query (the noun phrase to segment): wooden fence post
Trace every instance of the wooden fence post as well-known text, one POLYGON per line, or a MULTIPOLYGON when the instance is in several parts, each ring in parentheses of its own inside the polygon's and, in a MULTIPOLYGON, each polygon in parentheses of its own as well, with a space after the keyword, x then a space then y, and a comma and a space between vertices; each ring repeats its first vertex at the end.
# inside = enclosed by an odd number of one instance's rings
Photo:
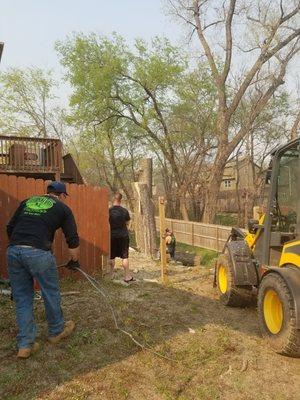
POLYGON ((160 245, 161 267, 161 278, 163 283, 165 284, 168 282, 167 273, 167 257, 166 252, 165 231, 166 226, 165 215, 165 202, 164 197, 159 197, 158 206, 159 204, 159 210, 160 232, 160 245))
POLYGON ((194 223, 192 223, 192 230, 191 234, 192 238, 191 237, 192 246, 194 246, 194 223))

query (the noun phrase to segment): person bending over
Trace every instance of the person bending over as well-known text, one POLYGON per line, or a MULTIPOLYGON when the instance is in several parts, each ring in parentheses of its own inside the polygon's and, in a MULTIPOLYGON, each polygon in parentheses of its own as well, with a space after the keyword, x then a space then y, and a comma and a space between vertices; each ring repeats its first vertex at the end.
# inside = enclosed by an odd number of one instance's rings
POLYGON ((9 245, 7 251, 7 258, 8 272, 12 290, 13 298, 16 304, 16 311, 17 323, 19 331, 17 337, 18 352, 17 357, 22 358, 27 358, 40 347, 36 340, 36 328, 33 311, 34 289, 34 278, 39 285, 44 302, 46 317, 48 324, 48 331, 49 341, 54 344, 71 334, 75 326, 73 321, 65 322, 62 311, 58 274, 55 258, 51 250, 56 229, 62 228, 69 248, 70 260, 67 265, 71 270, 79 267, 78 257, 79 251, 79 240, 75 220, 71 209, 62 201, 67 195, 65 183, 60 182, 51 182, 47 188, 47 194, 40 196, 34 196, 22 201, 7 225, 7 232, 9 239, 9 245))

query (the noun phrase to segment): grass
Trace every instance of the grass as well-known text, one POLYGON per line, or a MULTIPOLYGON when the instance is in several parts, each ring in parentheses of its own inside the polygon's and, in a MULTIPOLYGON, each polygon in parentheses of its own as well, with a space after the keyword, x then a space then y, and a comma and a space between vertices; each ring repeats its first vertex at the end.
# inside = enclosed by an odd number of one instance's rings
POLYGON ((218 225, 233 226, 237 226, 237 214, 233 213, 217 213, 215 217, 215 219, 214 223, 218 225))
MULTIPOLYGON (((16 333, 14 308, 9 298, 0 298, 1 313, 0 324, 0 400, 139 400, 143 399, 160 400, 203 400, 234 399, 240 400, 269 399, 283 399, 296 400, 300 389, 298 360, 286 359, 270 352, 257 333, 257 318, 255 310, 223 308, 216 300, 210 276, 200 278, 200 268, 174 268, 171 275, 172 286, 143 282, 142 278, 159 277, 159 266, 138 253, 131 255, 131 268, 140 268, 137 276, 140 281, 134 285, 125 287, 106 281, 100 281, 101 287, 108 293, 121 326, 142 343, 172 360, 166 360, 136 346, 128 337, 115 330, 110 312, 102 300, 85 281, 62 281, 62 291, 77 290, 81 294, 63 297, 63 308, 66 319, 73 318, 77 324, 74 334, 65 341, 56 346, 48 345, 42 302, 34 302, 42 350, 28 360, 21 362, 15 359, 15 337, 16 333), (249 359, 249 366, 246 372, 241 372, 241 367, 245 358, 249 359)), ((203 255, 201 249, 184 246, 182 250, 196 252, 203 255)), ((214 254, 207 254, 207 263, 212 262, 214 254)))
POLYGON ((189 252, 187 253, 193 254, 197 256, 200 256, 201 264, 201 265, 205 267, 209 267, 213 266, 218 254, 216 251, 202 248, 182 243, 177 242, 176 247, 176 251, 184 253, 189 252))

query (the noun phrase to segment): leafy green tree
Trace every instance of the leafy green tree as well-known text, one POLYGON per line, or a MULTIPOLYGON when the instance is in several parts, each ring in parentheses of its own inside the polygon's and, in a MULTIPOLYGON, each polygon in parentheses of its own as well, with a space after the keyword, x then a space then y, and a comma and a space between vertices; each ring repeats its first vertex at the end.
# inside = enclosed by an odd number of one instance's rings
MULTIPOLYGON (((167 194, 178 199, 183 218, 188 220, 188 211, 186 205, 186 197, 193 178, 197 177, 197 170, 207 153, 213 137, 212 124, 215 93, 209 84, 209 77, 204 68, 192 71, 182 50, 171 45, 168 40, 155 38, 149 47, 144 41, 137 40, 133 50, 129 49, 123 39, 115 35, 111 38, 101 37, 92 34, 87 36, 83 35, 76 35, 63 42, 57 43, 57 49, 61 56, 61 62, 66 68, 68 78, 73 88, 70 103, 72 110, 70 122, 84 125, 87 129, 109 123, 114 136, 118 135, 125 123, 129 127, 126 131, 128 139, 138 141, 145 150, 157 156, 158 163, 163 167, 164 173, 172 183, 172 193, 167 194), (198 115, 203 101, 202 114, 198 115), (184 162, 186 168, 181 168, 184 162)), ((126 142, 123 137, 118 143, 126 142)))
MULTIPOLYGON (((108 186, 112 192, 116 192, 120 187, 126 195, 130 207, 133 208, 132 201, 131 184, 135 179, 135 173, 137 169, 137 163, 142 154, 138 143, 133 143, 128 136, 125 126, 117 127, 112 127, 108 121, 89 130, 85 130, 79 134, 75 144, 78 165, 86 181, 92 184, 104 184, 108 186)), ((71 153, 75 150, 71 148, 71 153)))

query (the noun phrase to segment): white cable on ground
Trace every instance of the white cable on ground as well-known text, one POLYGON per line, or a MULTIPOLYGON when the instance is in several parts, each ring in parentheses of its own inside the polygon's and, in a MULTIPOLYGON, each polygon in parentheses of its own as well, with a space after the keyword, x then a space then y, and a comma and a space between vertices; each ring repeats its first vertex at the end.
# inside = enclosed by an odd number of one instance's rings
POLYGON ((80 272, 88 281, 94 288, 104 299, 111 312, 116 329, 126 335, 138 346, 144 350, 146 350, 156 355, 161 358, 165 359, 169 361, 178 363, 179 361, 176 360, 163 355, 157 352, 151 348, 145 346, 135 339, 132 334, 119 327, 115 313, 113 308, 110 302, 108 297, 99 287, 96 280, 91 276, 81 269, 80 268, 76 268, 76 270, 80 272))

